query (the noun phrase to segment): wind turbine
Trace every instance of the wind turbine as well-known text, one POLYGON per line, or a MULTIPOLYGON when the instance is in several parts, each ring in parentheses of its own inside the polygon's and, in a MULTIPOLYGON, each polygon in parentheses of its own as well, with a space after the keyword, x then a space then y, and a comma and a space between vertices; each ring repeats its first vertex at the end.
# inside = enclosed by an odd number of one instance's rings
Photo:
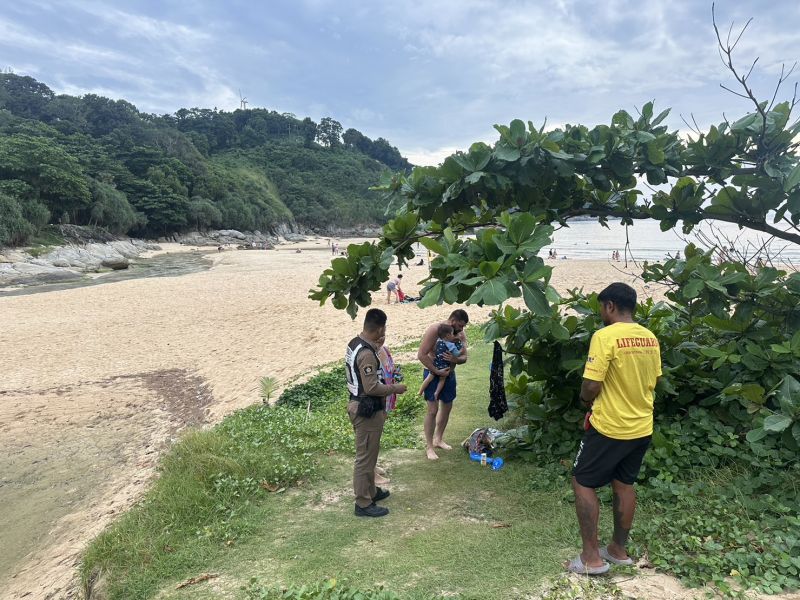
POLYGON ((242 110, 246 110, 246 107, 248 103, 248 102, 245 96, 244 98, 241 93, 241 90, 239 90, 240 100, 240 107, 242 110))

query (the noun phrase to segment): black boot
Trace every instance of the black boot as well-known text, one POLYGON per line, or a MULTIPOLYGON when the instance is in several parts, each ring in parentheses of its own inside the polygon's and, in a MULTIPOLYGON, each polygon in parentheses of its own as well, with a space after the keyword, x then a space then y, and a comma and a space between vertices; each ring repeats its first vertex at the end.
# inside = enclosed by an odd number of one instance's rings
POLYGON ((384 507, 380 507, 373 502, 372 504, 368 506, 363 508, 355 504, 355 515, 361 517, 380 517, 388 515, 389 509, 384 507))
POLYGON ((376 487, 376 495, 372 499, 373 503, 387 498, 391 495, 389 490, 385 490, 379 487, 376 487))

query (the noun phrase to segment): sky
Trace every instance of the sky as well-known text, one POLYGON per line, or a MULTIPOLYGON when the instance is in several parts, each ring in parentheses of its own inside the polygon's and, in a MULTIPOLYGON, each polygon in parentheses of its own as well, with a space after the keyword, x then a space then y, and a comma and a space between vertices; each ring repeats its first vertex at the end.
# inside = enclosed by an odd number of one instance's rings
MULTIPOLYGON (((580 123, 590 126, 608 122, 621 107, 633 113, 648 100, 656 100, 656 109, 673 108, 667 123, 672 129, 688 130, 681 117, 694 118, 701 128, 752 111, 750 104, 719 87, 721 83, 739 90, 718 56, 709 2, 696 0, 536 0, 359 0, 183 1, 97 2, 82 0, 0 0, 0 69, 34 77, 59 93, 78 95, 92 93, 129 100, 145 113, 172 113, 183 107, 238 109, 242 93, 250 108, 262 107, 318 120, 326 115, 373 138, 385 137, 415 164, 435 164, 476 141, 495 142, 494 124, 518 118, 551 127, 580 123)), ((734 59, 744 73, 759 56, 750 81, 759 98, 771 98, 782 66, 800 60, 800 3, 795 0, 718 0, 715 13, 724 35, 733 22, 735 33, 752 16, 754 20, 738 45, 734 59)), ((779 97, 790 98, 797 71, 779 97)))

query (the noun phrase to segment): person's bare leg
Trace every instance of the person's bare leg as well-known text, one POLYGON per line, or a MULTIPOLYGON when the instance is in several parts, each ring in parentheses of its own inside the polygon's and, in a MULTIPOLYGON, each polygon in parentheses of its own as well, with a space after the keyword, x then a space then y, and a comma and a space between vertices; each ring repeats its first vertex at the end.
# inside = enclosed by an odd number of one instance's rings
POLYGON ((629 558, 626 549, 627 540, 631 529, 636 507, 636 496, 634 486, 623 483, 617 480, 612 480, 613 498, 614 530, 612 541, 608 546, 608 552, 615 558, 622 560, 629 558))
POLYGON ((437 402, 439 401, 439 397, 444 386, 446 381, 446 377, 441 377, 441 376, 437 378, 437 385, 436 389, 434 393, 434 401, 437 402))
POLYGON ((588 567, 601 567, 604 563, 599 553, 598 528, 600 506, 595 489, 581 486, 573 476, 572 483, 575 494, 575 506, 582 542, 581 562, 588 567))
POLYGON ((424 380, 418 392, 418 395, 422 396, 423 395, 425 390, 432 382, 435 376, 433 373, 429 373, 427 377, 424 380))
POLYGON ((439 402, 426 401, 427 411, 424 420, 424 432, 426 443, 426 455, 428 459, 433 460, 439 459, 434 450, 433 437, 437 418, 438 406, 439 402))
POLYGON ((374 480, 376 485, 378 486, 385 485, 391 482, 390 481, 390 480, 379 473, 378 468, 376 467, 374 480))
POLYGON ((391 304, 391 299, 392 293, 389 289, 389 291, 387 291, 387 304, 391 304))
POLYGON ((440 403, 439 410, 436 418, 435 431, 433 437, 433 443, 434 447, 451 451, 452 447, 443 441, 443 435, 449 420, 449 416, 452 409, 453 403, 440 403))

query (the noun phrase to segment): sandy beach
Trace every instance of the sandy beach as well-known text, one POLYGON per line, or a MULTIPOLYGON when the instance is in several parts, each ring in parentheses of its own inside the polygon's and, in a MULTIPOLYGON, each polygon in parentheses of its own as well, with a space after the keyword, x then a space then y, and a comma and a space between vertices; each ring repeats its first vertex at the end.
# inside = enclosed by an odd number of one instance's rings
MULTIPOLYGON (((145 278, 25 296, 0 297, 0 345, 4 367, 0 387, 0 444, 6 450, 0 458, 0 502, 5 509, 0 517, 3 552, 0 561, 0 598, 58 598, 74 596, 74 571, 82 547, 142 494, 152 476, 158 456, 185 427, 214 423, 232 411, 258 401, 258 381, 267 374, 283 384, 339 357, 347 341, 360 329, 344 312, 306 299, 331 257, 325 240, 313 240, 268 251, 233 251, 209 253, 212 269, 179 277, 145 278)), ((597 291, 615 279, 633 284, 644 298, 661 290, 646 289, 631 275, 639 272, 632 264, 626 271, 621 263, 567 260, 554 262, 553 285, 560 291, 576 287, 597 291)), ((387 311, 390 345, 420 337, 426 325, 447 316, 454 307, 446 306, 422 310, 412 304, 386 306, 385 294, 375 294, 374 305, 387 311)), ((404 269, 404 291, 415 295, 428 267, 422 266, 404 269)), ((491 309, 466 306, 473 322, 483 321, 491 309)))

